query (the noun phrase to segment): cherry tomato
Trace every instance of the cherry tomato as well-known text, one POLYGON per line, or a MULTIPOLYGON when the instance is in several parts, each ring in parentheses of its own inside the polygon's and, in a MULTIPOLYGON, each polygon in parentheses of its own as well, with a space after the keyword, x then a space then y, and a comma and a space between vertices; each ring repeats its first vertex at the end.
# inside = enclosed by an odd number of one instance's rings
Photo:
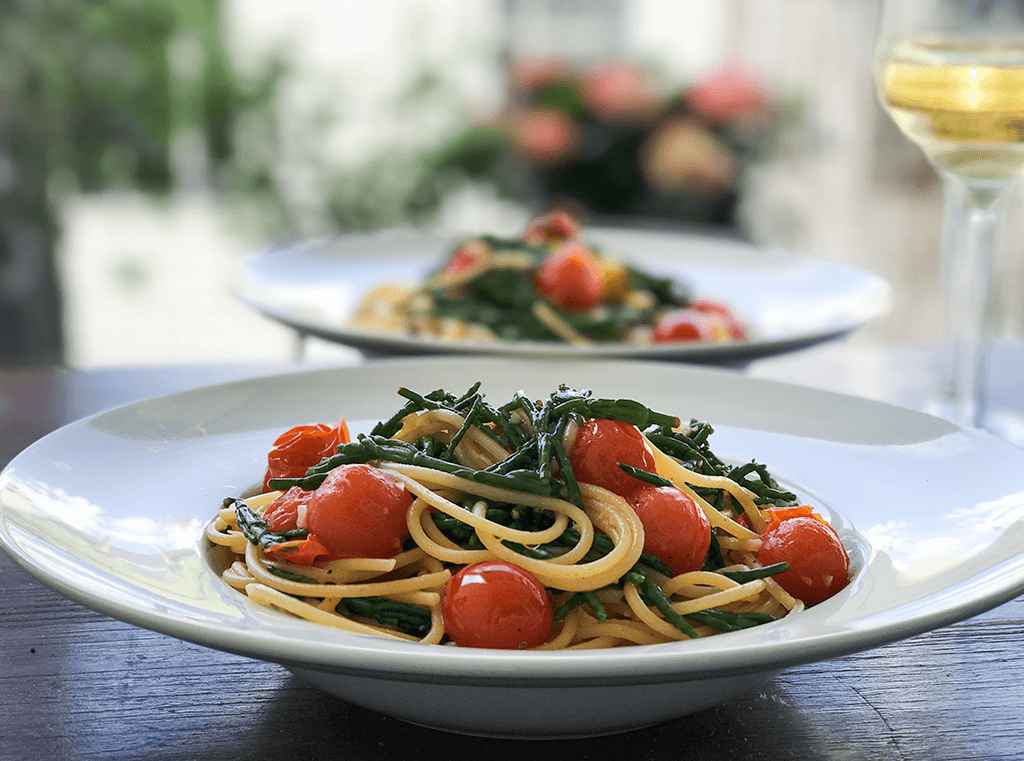
POLYGON ((602 267, 590 252, 579 242, 570 242, 563 245, 548 256, 537 269, 535 275, 535 283, 538 290, 544 297, 556 305, 572 309, 588 309, 599 303, 603 289, 602 267))
POLYGON ((299 506, 308 504, 312 493, 294 485, 268 505, 262 516, 271 531, 277 533, 297 529, 298 510, 299 506))
POLYGON ((714 300, 705 298, 696 300, 690 304, 689 308, 711 315, 715 315, 728 333, 729 337, 735 340, 741 340, 747 337, 746 327, 741 323, 729 307, 724 303, 714 300))
POLYGON ((808 606, 815 605, 837 593, 846 586, 849 580, 849 557, 834 530, 824 522, 811 517, 796 517, 769 523, 762 534, 762 545, 757 554, 758 561, 763 567, 780 562, 789 562, 790 569, 773 577, 788 593, 801 600, 808 606))
POLYGON ((797 517, 815 517, 820 518, 809 505, 797 505, 799 506, 779 507, 769 508, 767 518, 769 522, 773 522, 791 519, 797 517))
POLYGON ((727 315, 715 309, 703 309, 692 306, 683 309, 673 310, 662 315, 655 324, 653 337, 655 342, 716 342, 728 340, 739 340, 746 337, 746 328, 731 313, 727 315))
POLYGON ((522 239, 530 245, 540 246, 553 242, 561 242, 578 238, 580 231, 579 225, 571 215, 561 210, 557 210, 535 217, 527 226, 522 239))
POLYGON ((268 455, 268 466, 263 485, 265 491, 269 489, 269 481, 273 478, 299 478, 304 476, 309 467, 318 463, 322 458, 336 453, 338 445, 349 441, 349 431, 343 419, 336 428, 321 424, 297 426, 280 435, 268 455))
POLYGON ((442 603, 442 614, 447 634, 457 646, 502 649, 524 649, 538 646, 550 639, 553 617, 550 599, 546 591, 537 578, 523 568, 503 561, 489 560, 467 566, 459 570, 447 583, 442 603))
POLYGON ((653 340, 658 343, 695 342, 714 342, 717 337, 716 329, 717 321, 707 313, 688 308, 668 312, 659 317, 654 326, 653 340))
POLYGON ((265 555, 271 559, 286 560, 301 565, 311 565, 318 559, 330 559, 330 552, 312 534, 305 538, 288 541, 272 545, 265 550, 265 555))
POLYGON ((486 263, 489 253, 489 247, 482 241, 476 240, 467 242, 458 248, 451 256, 443 269, 443 273, 451 278, 475 268, 481 267, 486 263))
POLYGON ((577 481, 600 486, 627 498, 634 492, 650 485, 623 471, 616 463, 622 463, 650 472, 655 472, 655 460, 642 434, 636 426, 625 422, 597 418, 588 420, 581 426, 569 455, 573 473, 577 481))
POLYGON ((365 464, 342 465, 330 471, 322 484, 310 494, 307 509, 307 528, 330 552, 334 558, 368 557, 373 558, 389 558, 398 553, 409 534, 406 517, 414 498, 403 485, 377 469, 365 464))
POLYGON ((641 520, 645 532, 644 552, 657 556, 669 566, 676 575, 698 570, 703 567, 711 543, 711 528, 707 516, 691 497, 674 486, 652 487, 636 491, 630 501, 641 520))
POLYGON ((706 298, 693 300, 688 307, 701 312, 717 314, 730 317, 732 316, 732 312, 730 308, 722 302, 706 298))

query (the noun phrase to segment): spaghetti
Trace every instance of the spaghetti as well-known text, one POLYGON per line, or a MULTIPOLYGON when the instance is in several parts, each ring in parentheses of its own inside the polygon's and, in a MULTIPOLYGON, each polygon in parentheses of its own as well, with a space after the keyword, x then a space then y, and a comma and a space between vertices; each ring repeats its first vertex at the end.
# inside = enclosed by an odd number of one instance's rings
POLYGON ((402 388, 405 407, 354 441, 343 441, 290 475, 268 474, 269 490, 251 497, 228 498, 206 530, 207 539, 231 555, 222 580, 256 602, 315 622, 363 634, 436 644, 452 640, 443 605, 457 571, 481 563, 504 563, 532 576, 546 591, 554 622, 538 649, 582 649, 685 640, 763 624, 802 610, 805 605, 778 582, 789 569, 787 561, 766 566, 758 558, 767 527, 785 518, 821 519, 779 486, 762 465, 728 466, 714 455, 707 444, 711 426, 693 420, 687 427, 634 401, 601 399, 563 386, 541 403, 519 394, 500 408, 487 404, 477 384, 459 397, 440 390, 424 396, 402 388), (353 477, 372 478, 390 493, 400 493, 401 547, 384 557, 346 557, 329 547, 330 534, 314 522, 321 502, 334 496, 339 474, 356 467, 353 477), (639 511, 639 494, 645 489, 678 490, 699 509, 708 539, 695 566, 679 573, 649 549, 657 544, 639 511), (624 494, 576 478, 582 442, 595 423, 617 421, 635 432, 650 470, 613 462, 607 465, 636 483, 624 494), (285 513, 291 514, 286 531, 275 525, 285 513))

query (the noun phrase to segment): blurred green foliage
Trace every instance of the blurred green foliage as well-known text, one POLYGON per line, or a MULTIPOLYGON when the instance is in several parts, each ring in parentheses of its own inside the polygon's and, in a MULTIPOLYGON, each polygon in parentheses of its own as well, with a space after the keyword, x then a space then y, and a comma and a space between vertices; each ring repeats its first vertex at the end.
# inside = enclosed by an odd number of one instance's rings
MULTIPOLYGON (((279 64, 257 82, 241 83, 226 59, 218 32, 218 0, 9 0, 0 6, 0 107, 4 154, 28 174, 38 173, 85 192, 122 187, 162 192, 173 188, 171 157, 175 133, 193 128, 203 135, 216 181, 238 186, 241 179, 234 170, 236 128, 241 117, 257 112, 263 118, 272 119, 271 99, 282 70, 279 64)), ((264 186, 268 179, 258 171, 245 176, 254 188, 264 186)))
POLYGON ((176 157, 182 135, 198 137, 205 182, 215 190, 245 194, 288 218, 273 176, 273 150, 265 140, 263 153, 241 143, 256 124, 264 134, 274 134, 274 93, 284 68, 276 62, 256 81, 242 83, 226 59, 220 37, 218 0, 5 0, 0 5, 0 337, 0 361, 32 364, 60 360, 60 295, 55 283, 53 253, 59 234, 60 204, 74 193, 119 189, 164 193, 176 188, 176 157))

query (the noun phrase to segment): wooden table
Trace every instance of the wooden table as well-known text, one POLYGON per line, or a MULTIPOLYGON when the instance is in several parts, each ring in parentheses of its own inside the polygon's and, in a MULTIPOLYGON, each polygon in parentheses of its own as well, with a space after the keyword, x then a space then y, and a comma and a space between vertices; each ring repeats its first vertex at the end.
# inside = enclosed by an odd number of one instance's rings
MULTIPOLYGON (((790 759, 1024 759, 1024 596, 971 620, 861 654, 787 670, 759 691, 723 705, 646 730, 611 737, 573 741, 517 742, 456 736, 414 726, 358 708, 309 687, 279 667, 190 644, 106 618, 58 596, 35 582, 0 552, 0 759, 345 759, 375 761, 468 758, 531 759, 790 759)), ((247 367, 178 367, 74 372, 59 369, 0 373, 0 466, 40 436, 77 417, 150 396, 283 368, 247 367)), ((755 364, 747 370, 755 376, 792 380, 912 404, 926 391, 927 354, 913 351, 852 351, 837 344, 755 364)), ((1024 367, 1024 349, 1014 348, 1004 359, 1014 367, 1024 367)))

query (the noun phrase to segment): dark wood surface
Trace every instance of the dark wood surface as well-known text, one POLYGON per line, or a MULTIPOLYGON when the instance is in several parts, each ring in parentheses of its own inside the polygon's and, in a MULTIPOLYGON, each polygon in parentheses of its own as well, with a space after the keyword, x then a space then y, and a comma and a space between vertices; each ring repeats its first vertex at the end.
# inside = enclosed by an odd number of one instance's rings
MULTIPOLYGON (((279 667, 201 647, 115 621, 62 598, 37 583, 0 552, 0 759, 347 759, 372 761, 469 758, 526 759, 868 759, 1024 759, 1024 598, 1019 598, 976 618, 871 651, 786 671, 760 690, 726 704, 649 729, 611 737, 571 741, 504 741, 462 737, 417 727, 355 707, 308 686, 279 667)), ((0 373, 0 466, 37 438, 77 417, 150 396, 281 368, 199 367, 72 372, 61 370, 0 373)), ((905 353, 876 353, 854 360, 848 352, 824 348, 752 366, 751 374, 837 387, 860 384, 868 395, 906 402, 922 391, 921 357, 905 353)))

